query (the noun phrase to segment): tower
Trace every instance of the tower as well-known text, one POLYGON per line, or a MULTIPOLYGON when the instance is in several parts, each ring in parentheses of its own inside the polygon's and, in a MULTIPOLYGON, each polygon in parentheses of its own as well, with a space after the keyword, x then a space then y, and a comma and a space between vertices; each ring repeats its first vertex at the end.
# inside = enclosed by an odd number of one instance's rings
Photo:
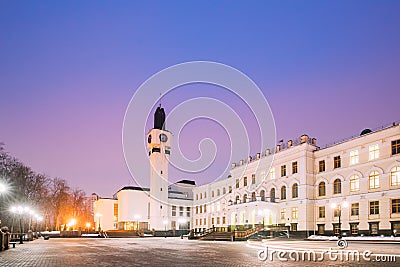
POLYGON ((169 212, 168 211, 168 166, 171 147, 171 133, 165 129, 165 113, 161 105, 156 110, 154 117, 154 127, 149 132, 147 136, 147 147, 149 151, 150 165, 150 192, 151 196, 150 205, 150 229, 164 230, 164 221, 168 219, 169 212))

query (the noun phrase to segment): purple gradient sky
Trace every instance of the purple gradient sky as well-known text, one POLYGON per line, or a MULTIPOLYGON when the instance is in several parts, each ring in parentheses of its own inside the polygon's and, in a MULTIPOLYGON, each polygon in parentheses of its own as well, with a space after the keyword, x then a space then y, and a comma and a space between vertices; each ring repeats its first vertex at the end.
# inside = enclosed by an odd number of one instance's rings
MULTIPOLYGON (((278 139, 289 139, 305 133, 317 137, 320 145, 358 133, 365 128, 372 128, 400 119, 399 108, 400 89, 400 1, 255 1, 247 2, 229 1, 207 2, 181 1, 177 2, 91 1, 2 1, 0 6, 0 141, 5 143, 8 151, 38 172, 64 178, 74 187, 80 187, 88 193, 96 192, 105 197, 110 196, 121 187, 132 183, 122 155, 121 130, 125 109, 137 87, 153 74, 171 65, 191 60, 210 60, 230 65, 244 72, 258 84, 268 100, 275 116, 278 139)), ((196 94, 196 90, 188 91, 186 98, 196 94)))

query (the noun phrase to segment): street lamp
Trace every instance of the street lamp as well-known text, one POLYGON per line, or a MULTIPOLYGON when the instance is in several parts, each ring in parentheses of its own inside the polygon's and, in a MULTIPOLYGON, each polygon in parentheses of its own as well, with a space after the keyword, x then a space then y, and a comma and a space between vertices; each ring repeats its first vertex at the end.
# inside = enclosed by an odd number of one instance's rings
POLYGON ((23 244, 23 237, 22 222, 22 215, 24 211, 24 208, 22 206, 18 206, 17 209, 17 211, 19 215, 19 220, 20 236, 20 244, 23 244))
POLYGON ((347 201, 343 201, 342 203, 338 205, 337 203, 333 203, 332 202, 331 207, 334 211, 337 210, 338 212, 338 239, 340 239, 342 238, 341 221, 341 217, 342 207, 348 207, 348 203, 347 201))
POLYGON ((138 232, 139 230, 139 219, 142 217, 138 214, 137 214, 135 215, 134 216, 134 217, 136 221, 137 224, 135 225, 137 226, 136 229, 138 232))
POLYGON ((101 219, 102 215, 101 213, 96 213, 96 217, 98 218, 98 229, 99 233, 101 230, 100 217, 101 219))

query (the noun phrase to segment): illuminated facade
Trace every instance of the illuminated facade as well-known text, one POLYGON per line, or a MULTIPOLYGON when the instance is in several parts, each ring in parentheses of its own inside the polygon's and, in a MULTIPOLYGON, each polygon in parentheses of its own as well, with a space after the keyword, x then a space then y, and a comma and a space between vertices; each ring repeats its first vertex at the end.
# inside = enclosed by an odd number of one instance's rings
POLYGON ((321 149, 316 145, 316 140, 304 135, 297 140, 278 145, 274 155, 270 154, 268 149, 263 155, 258 154, 254 157, 249 157, 246 163, 242 161, 232 164, 231 174, 229 178, 194 188, 193 228, 197 231, 213 227, 221 231, 248 229, 260 224, 272 230, 289 229, 301 235, 322 234, 334 234, 339 232, 339 214, 341 218, 341 231, 347 235, 385 235, 400 234, 400 124, 394 124, 389 127, 373 132, 365 132, 360 136, 321 149), (271 170, 267 168, 272 161, 271 170))
POLYGON ((244 230, 263 225, 265 229, 278 230, 289 229, 299 235, 323 234, 328 235, 337 234, 340 228, 345 235, 385 235, 400 234, 400 127, 398 123, 373 132, 365 131, 359 136, 322 148, 318 147, 315 139, 304 135, 297 139, 276 145, 272 154, 270 149, 233 165, 228 177, 205 185, 195 186, 194 182, 185 180, 168 186, 168 159, 171 148, 171 134, 164 129, 164 124, 153 127, 147 135, 150 162, 152 166, 150 173, 150 188, 124 187, 114 195, 115 206, 113 211, 103 211, 114 219, 113 229, 133 230, 138 229, 170 230, 191 229, 197 232, 212 228, 218 231, 244 230), (161 201, 156 201, 149 197, 150 192, 161 201), (339 224, 339 215, 341 219, 341 228, 339 224))

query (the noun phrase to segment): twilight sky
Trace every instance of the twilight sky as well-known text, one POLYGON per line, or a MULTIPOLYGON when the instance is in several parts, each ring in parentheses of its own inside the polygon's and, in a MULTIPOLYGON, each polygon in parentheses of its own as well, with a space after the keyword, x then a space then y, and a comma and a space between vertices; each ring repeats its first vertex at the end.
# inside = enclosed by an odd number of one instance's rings
MULTIPOLYGON (((126 108, 136 89, 149 77, 167 67, 187 61, 206 60, 223 63, 234 67, 245 73, 260 87, 269 103, 275 118, 278 140, 295 138, 305 133, 317 138, 320 146, 360 133, 363 128, 374 128, 400 119, 399 105, 400 91, 400 1, 139 1, 0 1, 0 142, 4 142, 8 151, 38 172, 67 179, 71 186, 83 188, 88 194, 95 192, 104 197, 109 197, 124 185, 133 184, 124 160, 121 141, 122 125, 126 108)), ((217 152, 224 156, 230 148, 222 127, 205 121, 205 126, 198 123, 188 124, 179 145, 189 158, 197 156, 197 141, 208 136, 221 143, 217 152)), ((232 105, 246 118, 249 111, 226 92, 213 86, 193 85, 178 89, 162 100, 167 112, 182 101, 199 96, 213 97, 232 105)), ((206 173, 178 178, 195 179, 201 177, 199 184, 214 180, 221 168, 217 166, 206 173)))

